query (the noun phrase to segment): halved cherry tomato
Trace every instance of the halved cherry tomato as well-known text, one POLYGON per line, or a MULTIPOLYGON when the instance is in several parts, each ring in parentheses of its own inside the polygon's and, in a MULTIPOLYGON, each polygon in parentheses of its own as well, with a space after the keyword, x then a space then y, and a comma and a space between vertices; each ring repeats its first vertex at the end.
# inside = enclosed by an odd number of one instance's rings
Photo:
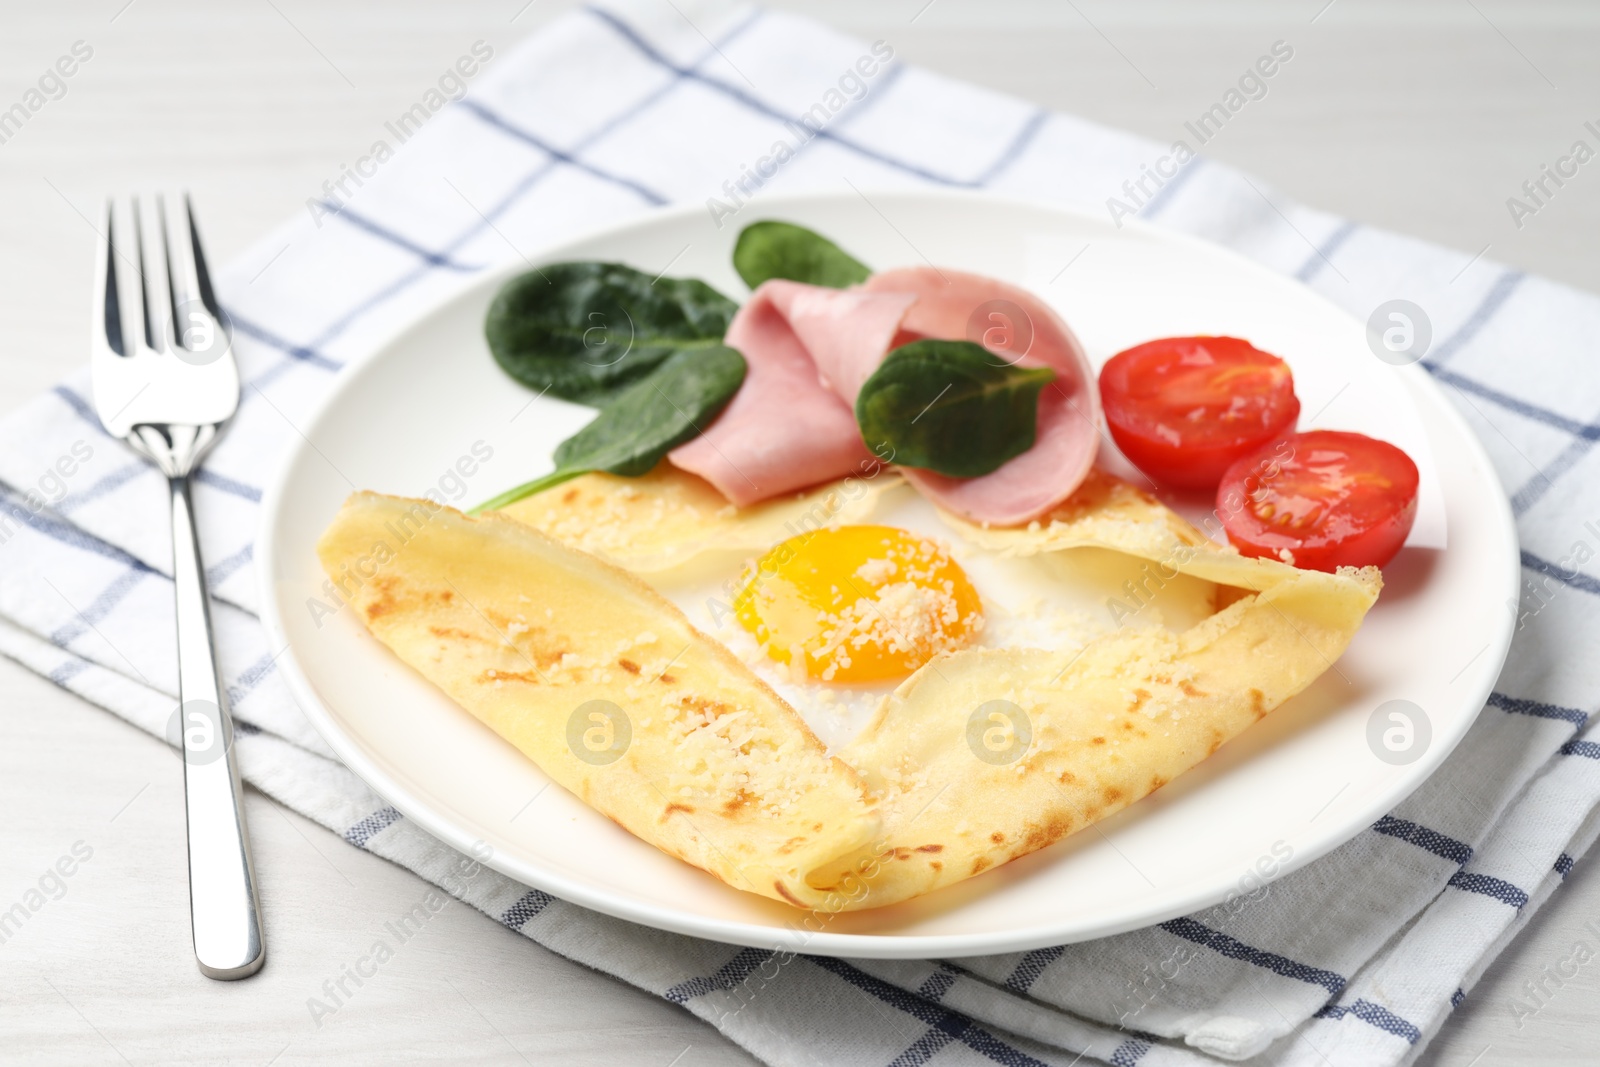
POLYGON ((1103 406, 1114 441, 1132 463, 1155 480, 1177 487, 1210 488, 1217 486, 1224 472, 1243 455, 1294 430, 1300 410, 1290 369, 1284 361, 1238 338, 1211 336, 1162 338, 1126 350, 1109 359, 1099 376, 1103 406))
POLYGON ((1227 471, 1219 487, 1217 510, 1231 542, 1246 556, 1277 558, 1301 568, 1332 572, 1342 566, 1384 565, 1397 553, 1408 535, 1416 516, 1419 475, 1415 463, 1397 446, 1356 433, 1320 430, 1292 435, 1243 458, 1227 471))

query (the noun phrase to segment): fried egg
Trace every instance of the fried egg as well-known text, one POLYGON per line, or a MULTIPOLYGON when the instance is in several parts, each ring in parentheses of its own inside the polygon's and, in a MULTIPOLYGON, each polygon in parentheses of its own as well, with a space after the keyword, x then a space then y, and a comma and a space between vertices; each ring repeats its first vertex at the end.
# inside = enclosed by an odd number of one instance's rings
POLYGON ((902 679, 941 653, 964 647, 982 630, 983 616, 979 595, 961 567, 937 541, 884 525, 848 525, 799 535, 776 546, 759 560, 733 606, 739 624, 756 638, 770 658, 786 665, 802 655, 808 676, 828 682, 873 682, 902 679))
POLYGON ((845 479, 755 507, 736 509, 699 478, 665 464, 641 479, 591 474, 513 505, 501 513, 633 571, 680 607, 696 626, 722 643, 786 700, 831 749, 856 737, 893 692, 924 667, 963 649, 1046 649, 1066 662, 1088 643, 1120 626, 1184 629, 1218 607, 1215 584, 1183 575, 1156 575, 1147 561, 1100 548, 1060 553, 1064 536, 1104 540, 1107 524, 1168 539, 1171 530, 1149 531, 1140 493, 1113 479, 1091 480, 1077 506, 1050 523, 996 533, 945 515, 891 472, 845 479))

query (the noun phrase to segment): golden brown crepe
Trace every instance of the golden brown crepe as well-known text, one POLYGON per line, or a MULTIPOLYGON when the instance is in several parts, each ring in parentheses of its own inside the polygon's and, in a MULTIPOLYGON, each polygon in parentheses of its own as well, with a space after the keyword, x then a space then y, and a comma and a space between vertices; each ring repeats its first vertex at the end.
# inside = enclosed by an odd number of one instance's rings
POLYGON ((1147 556, 1170 569, 1255 590, 1182 634, 1130 627, 1099 639, 1071 657, 1038 650, 974 650, 957 653, 922 671, 893 695, 872 724, 838 756, 862 772, 883 817, 882 839, 894 856, 873 884, 874 898, 903 899, 948 885, 1054 842, 1135 802, 1188 770, 1316 679, 1339 657, 1382 586, 1376 568, 1330 576, 1201 547, 1187 560, 1147 556), (1013 711, 1020 708, 1029 738, 1025 756, 994 764, 974 756, 992 729, 999 744, 1018 731, 1013 711), (973 711, 990 707, 973 727, 973 711))
POLYGON ((739 888, 804 907, 823 901, 814 885, 818 868, 868 843, 878 824, 854 771, 827 753, 794 711, 722 646, 694 630, 679 610, 634 576, 505 517, 475 519, 428 501, 359 493, 350 498, 318 544, 319 554, 330 575, 370 574, 349 599, 367 628, 400 658, 533 760, 551 778, 637 836, 739 888))
POLYGON ((695 630, 675 606, 618 568, 500 515, 475 520, 430 503, 366 494, 353 495, 318 546, 329 574, 343 574, 409 514, 417 528, 352 598, 376 637, 574 793, 642 838, 740 888, 811 909, 844 910, 891 904, 961 880, 1051 843, 1132 803, 1191 767, 1315 679, 1341 655, 1382 585, 1376 569, 1323 575, 1222 550, 1153 498, 1109 476, 1097 475, 1046 520, 1022 528, 988 529, 945 517, 962 536, 992 552, 1021 555, 1092 547, 1144 558, 1158 582, 1184 573, 1224 588, 1229 605, 1183 633, 1129 624, 1070 655, 1039 649, 968 649, 934 659, 896 689, 863 734, 831 758, 792 708, 715 640, 695 630), (575 755, 567 733, 573 710, 596 699, 626 707, 632 744, 615 762, 599 767, 575 755))
POLYGON ((702 552, 727 549, 759 552, 795 534, 830 525, 865 521, 883 493, 904 483, 898 475, 875 470, 872 476, 852 477, 743 508, 735 508, 715 488, 697 476, 664 462, 643 477, 632 478, 594 472, 509 505, 498 512, 637 573, 654 573, 677 565, 702 552))

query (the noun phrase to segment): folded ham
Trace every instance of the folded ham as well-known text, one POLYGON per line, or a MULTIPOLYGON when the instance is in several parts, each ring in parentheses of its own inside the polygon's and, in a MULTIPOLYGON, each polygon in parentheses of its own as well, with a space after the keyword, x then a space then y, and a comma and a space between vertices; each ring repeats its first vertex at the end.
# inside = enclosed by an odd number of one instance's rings
POLYGON ((859 287, 841 291, 776 279, 760 286, 731 322, 725 341, 744 355, 749 367, 745 383, 712 427, 668 456, 673 465, 703 477, 740 507, 859 470, 873 461, 852 413, 856 394, 891 349, 919 337, 976 340, 1012 364, 1051 367, 1058 377, 1041 393, 1035 446, 988 475, 964 480, 906 467, 906 477, 939 506, 975 522, 1012 526, 1037 518, 1073 493, 1092 466, 1098 438, 1098 393, 1084 352, 1061 318, 1033 294, 1006 283, 972 274, 929 268, 908 268, 875 274, 859 287))
POLYGON ((870 277, 862 287, 869 292, 911 293, 917 297, 901 323, 903 331, 925 337, 975 340, 1017 366, 1053 368, 1057 377, 1040 394, 1035 445, 988 475, 967 479, 952 478, 921 469, 903 468, 904 476, 938 506, 975 522, 1015 526, 1042 516, 1074 492, 1090 471, 1098 446, 1099 396, 1093 372, 1082 347, 1063 320, 1039 298, 1019 287, 974 274, 922 267, 887 271, 870 277), (978 337, 969 337, 975 312, 979 312, 978 337), (1020 322, 996 322, 1018 317, 1020 322))
POLYGON ((777 279, 761 285, 731 321, 724 342, 744 354, 748 367, 745 381, 723 412, 705 432, 668 454, 673 465, 704 478, 741 508, 865 468, 873 458, 860 436, 850 401, 822 381, 822 366, 836 374, 854 362, 877 366, 913 296, 821 288, 777 279))

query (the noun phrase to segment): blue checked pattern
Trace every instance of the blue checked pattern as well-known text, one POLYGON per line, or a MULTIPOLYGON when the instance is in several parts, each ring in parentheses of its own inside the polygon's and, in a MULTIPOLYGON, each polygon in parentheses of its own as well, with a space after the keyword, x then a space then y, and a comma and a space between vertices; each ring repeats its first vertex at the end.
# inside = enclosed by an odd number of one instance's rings
MULTIPOLYGON (((862 55, 867 46, 795 17, 707 3, 682 5, 705 39, 667 5, 599 6, 562 18, 512 54, 496 56, 463 101, 434 115, 354 197, 287 224, 218 276, 246 383, 238 417, 199 480, 204 551, 215 593, 220 659, 238 715, 242 764, 255 785, 350 841, 443 885, 512 930, 686 1007, 770 1063, 785 1065, 1042 1064, 1197 1065, 1249 1057, 1281 1065, 1400 1064, 1417 1054, 1493 957, 1586 853, 1600 828, 1600 744, 1588 726, 1600 685, 1585 653, 1600 637, 1600 477, 1600 377, 1585 372, 1586 346, 1600 331, 1600 300, 1527 275, 1288 203, 1203 157, 1187 165, 1142 208, 1143 218, 1225 244, 1315 288, 1360 318, 1397 295, 1427 308, 1437 341, 1424 363, 1485 441, 1520 522, 1526 590, 1519 611, 1520 630, 1496 694, 1449 762, 1410 799, 1333 854, 1248 899, 1097 942, 961 961, 842 961, 735 948, 632 928, 477 867, 416 828, 335 761, 289 698, 256 618, 252 547, 263 483, 300 417, 346 364, 401 318, 482 268, 604 222, 715 194, 862 55)), ((0 422, 0 652, 152 733, 163 734, 173 707, 172 600, 157 476, 99 431, 81 374, 0 422), (78 456, 64 494, 49 474, 66 455, 78 456)), ((777 191, 861 184, 992 189, 1096 210, 1163 147, 893 62, 768 184, 777 191)))

